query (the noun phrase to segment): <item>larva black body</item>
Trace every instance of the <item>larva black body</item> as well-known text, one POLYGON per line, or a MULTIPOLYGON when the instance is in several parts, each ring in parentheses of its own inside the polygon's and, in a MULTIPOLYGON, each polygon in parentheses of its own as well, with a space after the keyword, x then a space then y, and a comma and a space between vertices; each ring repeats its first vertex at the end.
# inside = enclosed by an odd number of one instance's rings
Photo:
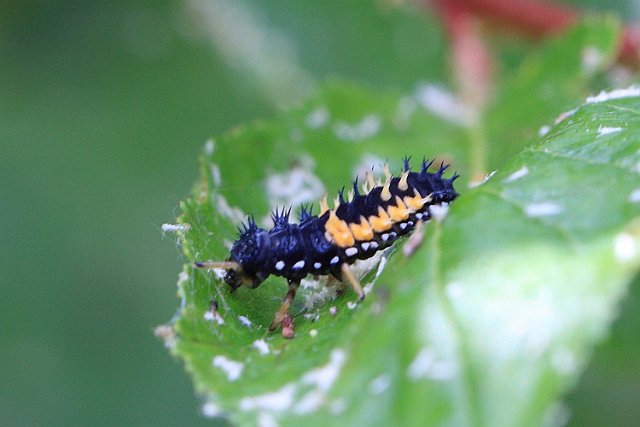
POLYGON ((234 289, 243 284, 254 288, 258 286, 270 275, 285 277, 289 283, 289 292, 272 325, 272 330, 281 323, 295 294, 301 279, 308 275, 331 275, 340 280, 347 279, 362 299, 362 289, 348 267, 358 259, 368 259, 378 251, 393 244, 398 238, 411 232, 418 222, 430 220, 430 206, 448 204, 458 196, 452 182, 458 177, 455 173, 449 180, 442 177, 447 166, 442 165, 434 173, 427 171, 433 162, 423 161, 421 172, 411 172, 408 159, 404 159, 404 173, 399 177, 391 177, 386 168, 387 181, 377 185, 368 177, 369 188, 365 188, 364 194, 359 193, 356 181, 353 185, 353 191, 346 201, 342 190, 334 209, 329 209, 324 199, 321 203, 320 215, 313 215, 310 209, 302 207, 299 223, 289 223, 290 210, 275 211, 272 215, 274 226, 269 231, 258 227, 251 217, 240 231, 240 235, 233 245, 227 263, 196 263, 200 267, 212 267, 219 266, 226 269, 225 281, 234 289))

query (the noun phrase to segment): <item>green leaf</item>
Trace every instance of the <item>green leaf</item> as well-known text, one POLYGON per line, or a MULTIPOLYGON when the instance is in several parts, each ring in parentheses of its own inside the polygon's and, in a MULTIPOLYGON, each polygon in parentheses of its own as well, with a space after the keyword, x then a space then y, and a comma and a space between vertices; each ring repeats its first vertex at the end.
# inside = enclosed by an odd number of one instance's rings
POLYGON ((559 38, 550 41, 524 58, 516 69, 499 76, 501 81, 496 89, 494 99, 483 120, 486 131, 486 137, 491 143, 488 156, 490 165, 499 165, 521 150, 538 136, 540 129, 552 123, 555 118, 564 112, 575 108, 576 100, 587 96, 592 90, 594 80, 611 65, 617 53, 619 43, 620 25, 614 18, 590 17, 582 23, 569 30, 559 38))
POLYGON ((640 125, 640 98, 634 98, 587 105, 552 130, 541 142, 521 153, 480 188, 462 195, 453 205, 445 223, 427 227, 431 237, 411 259, 394 258, 376 284, 376 290, 384 286, 389 298, 384 316, 359 318, 355 328, 361 328, 349 343, 350 362, 336 388, 336 395, 354 396, 381 375, 390 374, 393 379, 385 395, 367 396, 366 403, 357 402, 346 411, 347 425, 385 425, 375 421, 377 416, 400 425, 527 425, 556 424, 566 414, 557 400, 577 379, 595 343, 602 339, 617 311, 617 304, 640 265, 640 125), (368 375, 350 375, 364 359, 368 375))
MULTIPOLYGON (((640 101, 636 90, 612 93, 613 99, 585 104, 549 131, 543 139, 516 156, 481 187, 463 192, 444 221, 428 224, 424 244, 410 257, 387 253, 388 262, 365 301, 354 306, 355 296, 350 292, 331 300, 322 285, 302 290, 295 303, 296 338, 289 340, 265 331, 286 290, 285 281, 272 278, 255 290, 240 289, 233 294, 215 275, 186 266, 178 286, 183 303, 174 324, 173 352, 184 360, 200 392, 208 396, 209 407, 242 425, 273 419, 282 425, 434 425, 538 425, 555 421, 565 413, 558 400, 578 378, 594 345, 605 336, 619 301, 640 264, 640 179, 640 101), (213 299, 224 324, 206 317, 213 299), (315 299, 327 301, 309 308, 304 303, 315 299)), ((381 97, 374 105, 364 92, 357 96, 349 89, 333 89, 281 122, 261 123, 238 129, 209 146, 202 165, 202 180, 191 199, 183 202, 181 222, 191 225, 184 235, 184 249, 189 260, 226 259, 225 241, 234 238, 230 206, 269 195, 268 180, 279 170, 307 170, 312 174, 351 174, 337 169, 330 155, 314 157, 317 166, 294 162, 323 141, 322 151, 342 154, 339 163, 357 163, 356 151, 348 151, 353 142, 330 138, 337 124, 359 118, 365 106, 376 105, 381 123, 377 133, 366 138, 368 146, 381 150, 404 133, 387 122, 393 101, 381 97), (319 105, 331 113, 324 128, 290 126, 316 113, 319 105), (282 149, 291 128, 301 141, 299 148, 282 149), (258 141, 262 143, 260 157, 240 152, 258 141), (229 158, 229 151, 237 154, 238 164, 215 164, 216 157, 229 158), (235 185, 247 178, 260 186, 235 185), (361 105, 343 103, 353 99, 363 100, 361 105)), ((374 265, 363 283, 371 283, 377 271, 374 265)))
POLYGON ((573 427, 606 425, 633 426, 640 417, 640 410, 635 403, 640 400, 640 348, 639 344, 640 330, 640 276, 636 276, 636 280, 630 286, 630 291, 621 307, 620 317, 616 320, 606 341, 598 346, 577 386, 567 396, 565 401, 571 414, 569 425, 573 427))
MULTIPOLYGON (((440 110, 417 93, 376 92, 333 82, 299 108, 271 120, 241 126, 206 145, 201 164, 201 180, 181 206, 180 222, 189 226, 180 236, 187 261, 177 287, 183 304, 170 325, 162 331, 172 352, 183 360, 199 392, 207 398, 207 414, 226 416, 236 424, 335 425, 534 425, 559 423, 566 411, 558 399, 576 382, 595 344, 605 336, 631 277, 638 272, 640 235, 640 131, 637 118, 640 102, 636 89, 596 98, 569 114, 529 148, 521 151, 527 128, 549 122, 594 81, 594 74, 582 75, 570 66, 556 78, 539 66, 531 90, 550 81, 558 88, 566 77, 578 79, 557 105, 528 107, 525 120, 506 96, 500 120, 513 123, 515 157, 495 157, 500 170, 479 188, 465 189, 470 170, 478 167, 467 139, 477 142, 472 133, 483 130, 440 110), (213 272, 192 269, 191 261, 225 260, 238 223, 251 213, 261 225, 267 224, 271 207, 316 202, 326 192, 333 195, 360 173, 387 160, 397 172, 403 155, 436 157, 451 162, 464 177, 456 185, 461 194, 444 221, 427 224, 424 243, 409 258, 398 250, 361 266, 363 285, 375 282, 365 301, 357 304, 352 291, 336 297, 335 287, 308 279, 293 303, 297 336, 291 341, 266 330, 286 291, 285 280, 272 277, 255 290, 242 288, 233 293, 213 272)), ((605 51, 612 49, 615 25, 588 24, 575 30, 578 35, 543 50, 539 60, 542 64, 562 50, 574 54, 596 40, 605 51)), ((505 84, 503 93, 525 91, 516 84, 505 84)), ((500 135, 501 127, 486 127, 489 135, 500 135)), ((504 150, 505 139, 497 138, 495 149, 504 150)))

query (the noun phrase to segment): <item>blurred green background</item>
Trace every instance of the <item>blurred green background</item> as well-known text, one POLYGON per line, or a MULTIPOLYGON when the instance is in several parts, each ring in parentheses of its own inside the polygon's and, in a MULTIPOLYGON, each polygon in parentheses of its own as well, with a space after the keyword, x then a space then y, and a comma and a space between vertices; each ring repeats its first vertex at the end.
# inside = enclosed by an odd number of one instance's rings
MULTIPOLYGON (((160 226, 174 219, 179 201, 187 195, 197 176, 197 156, 206 140, 242 122, 274 115, 280 106, 297 103, 324 79, 338 77, 355 80, 367 85, 412 89, 419 80, 444 80, 447 73, 442 36, 433 19, 410 9, 391 9, 383 2, 342 1, 304 2, 277 0, 266 2, 143 0, 105 2, 13 0, 0 3, 0 275, 2 295, 0 299, 0 417, 4 425, 212 425, 202 415, 189 378, 153 335, 153 327, 167 321, 176 310, 175 283, 182 261, 173 236, 163 235, 160 226)), ((616 4, 628 16, 637 16, 639 10, 632 1, 616 4)))

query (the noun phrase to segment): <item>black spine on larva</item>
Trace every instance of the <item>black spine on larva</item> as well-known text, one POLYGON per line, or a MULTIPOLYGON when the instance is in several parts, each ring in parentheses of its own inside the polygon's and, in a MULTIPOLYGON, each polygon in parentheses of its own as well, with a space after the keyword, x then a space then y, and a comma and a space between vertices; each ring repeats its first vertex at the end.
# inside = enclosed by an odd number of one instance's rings
MULTIPOLYGON (((268 276, 268 272, 265 276, 263 267, 269 256, 270 248, 269 239, 267 231, 258 227, 253 218, 249 216, 247 224, 242 224, 243 228, 239 228, 240 236, 234 243, 230 252, 230 259, 241 265, 243 274, 253 280, 250 286, 255 287, 259 285, 268 276)), ((241 280, 234 270, 228 270, 224 280, 234 289, 241 285, 241 280)))

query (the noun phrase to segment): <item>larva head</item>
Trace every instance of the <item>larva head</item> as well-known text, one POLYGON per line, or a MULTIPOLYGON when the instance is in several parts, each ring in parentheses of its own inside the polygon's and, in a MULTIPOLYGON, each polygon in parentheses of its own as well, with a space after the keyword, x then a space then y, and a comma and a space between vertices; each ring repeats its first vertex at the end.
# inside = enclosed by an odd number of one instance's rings
POLYGON ((449 179, 443 178, 442 175, 448 167, 448 165, 441 164, 437 171, 432 173, 428 172, 428 168, 433 164, 433 161, 423 161, 422 169, 420 173, 412 173, 409 178, 412 185, 423 197, 430 196, 432 204, 445 202, 446 203, 453 201, 458 195, 453 186, 453 182, 460 176, 455 174, 449 179))
POLYGON ((230 260, 238 263, 240 267, 236 270, 228 270, 224 280, 234 289, 242 285, 248 286, 254 288, 260 285, 267 277, 268 273, 263 272, 264 261, 266 257, 266 253, 269 249, 267 232, 257 227, 252 217, 249 217, 247 224, 243 224, 243 228, 239 229, 240 235, 233 245, 230 252, 230 260))

